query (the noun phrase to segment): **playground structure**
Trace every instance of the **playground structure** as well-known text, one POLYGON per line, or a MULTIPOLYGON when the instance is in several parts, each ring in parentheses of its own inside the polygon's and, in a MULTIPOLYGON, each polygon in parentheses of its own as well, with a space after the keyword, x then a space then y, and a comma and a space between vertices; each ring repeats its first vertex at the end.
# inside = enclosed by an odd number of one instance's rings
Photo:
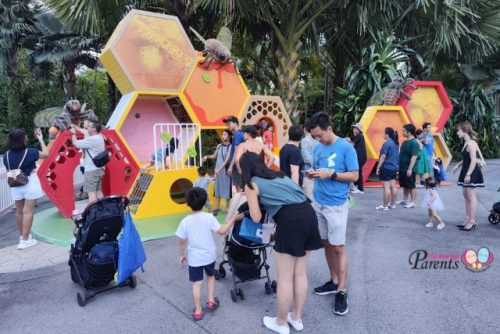
MULTIPOLYGON (((136 10, 131 10, 117 26, 100 56, 100 60, 123 95, 102 132, 106 140, 106 147, 110 153, 111 161, 106 167, 103 190, 105 195, 125 195, 131 198, 131 211, 136 219, 142 219, 180 213, 189 211, 184 199, 185 192, 191 188, 197 176, 197 167, 201 165, 202 139, 202 130, 221 130, 227 126, 222 120, 233 115, 244 124, 254 124, 263 119, 274 125, 275 131, 273 146, 278 147, 286 142, 287 130, 291 123, 280 98, 273 96, 251 96, 241 76, 237 73, 232 63, 222 64, 215 61, 208 67, 198 64, 202 57, 201 53, 196 51, 177 17, 136 10), (167 149, 171 138, 178 140, 175 150, 163 161, 141 175, 140 169, 151 161, 152 154, 158 149, 167 149)), ((38 172, 44 190, 63 216, 70 217, 75 205, 72 176, 82 154, 71 144, 71 137, 68 131, 62 131, 55 140, 48 159, 43 162, 38 172)))
POLYGON ((368 159, 362 170, 363 180, 367 186, 379 186, 378 182, 370 182, 369 178, 373 173, 379 159, 380 150, 384 142, 384 129, 391 126, 401 134, 401 130, 404 124, 410 123, 414 124, 417 128, 421 128, 424 122, 430 122, 432 126, 432 132, 435 140, 434 147, 436 157, 441 158, 445 170, 451 161, 451 154, 441 133, 445 125, 451 114, 453 107, 449 98, 441 82, 431 81, 415 81, 411 83, 417 87, 415 90, 408 87, 403 90, 412 98, 409 100, 402 94, 395 106, 371 106, 367 107, 360 121, 363 127, 368 159))

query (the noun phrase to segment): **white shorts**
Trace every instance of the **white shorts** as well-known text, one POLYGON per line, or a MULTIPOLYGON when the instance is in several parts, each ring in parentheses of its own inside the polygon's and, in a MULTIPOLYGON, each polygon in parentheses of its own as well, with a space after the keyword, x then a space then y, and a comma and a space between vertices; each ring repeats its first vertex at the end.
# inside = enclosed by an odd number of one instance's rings
POLYGON ((10 188, 11 192, 12 199, 15 201, 24 200, 24 199, 29 200, 35 200, 40 198, 44 196, 43 190, 42 190, 39 179, 35 171, 32 171, 29 177, 29 181, 26 185, 18 187, 14 187, 10 188))
POLYGON ((346 235, 346 231, 349 208, 349 199, 343 205, 337 206, 326 206, 313 202, 312 205, 316 213, 318 220, 318 226, 321 239, 326 240, 332 245, 339 246, 345 245, 346 235))

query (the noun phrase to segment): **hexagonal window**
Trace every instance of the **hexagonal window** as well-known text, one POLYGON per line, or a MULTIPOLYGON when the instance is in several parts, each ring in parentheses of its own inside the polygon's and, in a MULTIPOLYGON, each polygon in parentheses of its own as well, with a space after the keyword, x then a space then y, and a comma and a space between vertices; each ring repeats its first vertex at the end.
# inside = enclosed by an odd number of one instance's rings
POLYGON ((177 17, 132 9, 118 25, 102 53, 100 59, 115 82, 120 91, 125 94, 134 90, 146 90, 179 91, 196 63, 197 54, 177 17))
POLYGON ((424 122, 430 122, 436 133, 442 131, 452 111, 453 107, 446 91, 441 82, 433 81, 415 81, 413 84, 417 87, 416 91, 406 87, 405 90, 412 98, 409 100, 403 97, 398 101, 398 104, 404 107, 408 114, 412 122, 417 128, 421 128, 424 122))
POLYGON ((384 132, 386 127, 392 127, 400 133, 403 125, 410 123, 409 119, 403 108, 400 106, 370 106, 365 111, 360 121, 363 128, 364 135, 368 158, 378 159, 380 151, 384 142, 384 132))
POLYGON ((239 118, 247 102, 249 95, 248 91, 244 82, 240 75, 236 73, 233 64, 222 65, 214 61, 208 69, 203 65, 198 64, 189 79, 183 93, 188 103, 187 107, 191 110, 203 128, 223 128, 227 126, 222 120, 232 115, 239 118))

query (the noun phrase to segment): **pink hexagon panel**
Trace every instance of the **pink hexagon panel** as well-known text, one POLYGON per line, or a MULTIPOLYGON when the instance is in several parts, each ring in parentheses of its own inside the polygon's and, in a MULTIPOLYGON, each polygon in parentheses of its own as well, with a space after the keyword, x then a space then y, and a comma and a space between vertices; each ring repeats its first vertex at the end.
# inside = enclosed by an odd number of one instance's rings
POLYGON ((134 90, 171 91, 178 92, 196 64, 197 54, 177 17, 136 10, 132 10, 120 23, 109 40, 100 57, 101 61, 121 92, 125 94, 134 90))
POLYGON ((417 86, 417 89, 405 88, 405 92, 412 98, 409 100, 404 97, 401 97, 397 104, 404 107, 408 114, 412 122, 417 128, 421 128, 424 122, 430 122, 436 131, 438 132, 442 131, 452 111, 453 107, 446 91, 441 82, 435 81, 416 81, 411 84, 417 86))

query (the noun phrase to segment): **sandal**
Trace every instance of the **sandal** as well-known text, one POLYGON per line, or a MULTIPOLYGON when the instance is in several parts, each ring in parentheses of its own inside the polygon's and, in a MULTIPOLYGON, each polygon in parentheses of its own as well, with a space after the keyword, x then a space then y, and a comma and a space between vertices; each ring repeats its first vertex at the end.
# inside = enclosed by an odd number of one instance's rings
POLYGON ((207 307, 206 305, 207 310, 212 311, 216 310, 219 306, 220 303, 218 298, 216 297, 214 297, 214 301, 207 301, 207 307))
POLYGON ((199 321, 203 319, 204 318, 204 314, 203 310, 199 313, 195 313, 195 310, 193 310, 193 312, 192 317, 193 321, 199 321))

